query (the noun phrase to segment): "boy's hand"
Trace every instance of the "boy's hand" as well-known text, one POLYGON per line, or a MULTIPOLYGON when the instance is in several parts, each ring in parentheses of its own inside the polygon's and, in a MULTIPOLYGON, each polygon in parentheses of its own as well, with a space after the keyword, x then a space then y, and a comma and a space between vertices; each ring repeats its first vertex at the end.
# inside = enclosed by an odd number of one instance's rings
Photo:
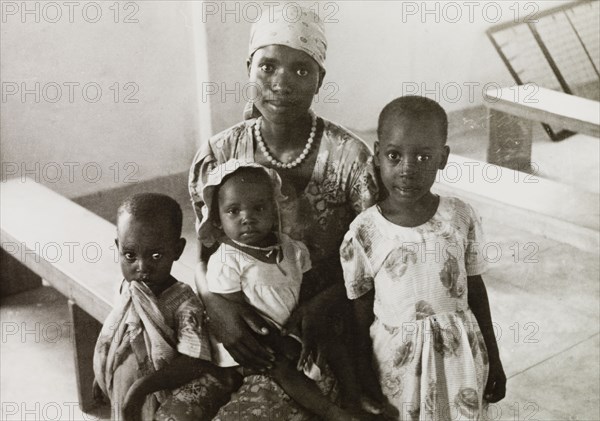
POLYGON ((132 384, 127 393, 123 402, 122 412, 123 416, 123 421, 143 421, 141 415, 143 405, 147 394, 143 393, 139 387, 140 381, 138 380, 132 384))
POLYGON ((108 403, 108 401, 104 393, 100 387, 96 379, 94 379, 92 389, 92 396, 95 403, 100 405, 108 403))
POLYGON ((503 399, 506 393, 506 376, 499 358, 495 359, 490 359, 489 372, 487 384, 484 393, 484 398, 491 403, 495 403, 503 399))

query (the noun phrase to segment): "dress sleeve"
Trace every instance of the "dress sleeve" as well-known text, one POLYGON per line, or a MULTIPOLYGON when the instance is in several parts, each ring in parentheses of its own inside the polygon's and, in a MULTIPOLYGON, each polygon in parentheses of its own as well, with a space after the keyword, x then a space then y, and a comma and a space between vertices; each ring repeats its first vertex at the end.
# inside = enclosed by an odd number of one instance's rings
POLYGON ((481 274, 486 271, 487 265, 483 253, 485 246, 485 240, 482 229, 481 218, 472 206, 467 204, 467 212, 469 216, 469 223, 465 256, 465 264, 467 276, 472 276, 481 274))
POLYGON ((211 361, 210 341, 205 327, 203 321, 203 307, 201 301, 194 293, 190 298, 180 305, 177 311, 176 317, 177 325, 177 351, 182 354, 195 358, 211 361))
POLYGON ((340 255, 347 295, 349 299, 357 299, 374 288, 374 275, 370 263, 362 246, 356 237, 354 232, 351 230, 346 233, 340 249, 340 255))
POLYGON ((312 267, 310 257, 310 253, 308 249, 305 244, 299 241, 294 241, 297 250, 296 255, 297 260, 302 273, 309 271, 312 267))
POLYGON ((350 179, 349 200, 357 216, 360 213, 375 204, 378 196, 378 184, 374 165, 373 158, 365 147, 365 151, 360 152, 354 164, 351 173, 350 179))
POLYGON ((210 258, 207 267, 207 282, 209 291, 214 293, 225 294, 242 291, 241 282, 241 275, 242 271, 240 266, 240 262, 243 258, 238 250, 221 245, 215 253, 210 258))
POLYGON ((191 201, 195 216, 195 224, 196 232, 197 234, 202 218, 202 209, 204 205, 204 200, 202 196, 202 190, 208 174, 218 164, 210 145, 210 142, 206 142, 197 153, 190 169, 188 181, 188 188, 190 195, 191 201))

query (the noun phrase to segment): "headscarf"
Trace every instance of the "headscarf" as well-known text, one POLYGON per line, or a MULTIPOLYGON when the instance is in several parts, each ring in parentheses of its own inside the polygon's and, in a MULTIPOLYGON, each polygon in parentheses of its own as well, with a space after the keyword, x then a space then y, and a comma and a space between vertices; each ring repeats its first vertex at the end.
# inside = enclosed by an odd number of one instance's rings
MULTIPOLYGON (((322 71, 325 71, 325 64, 327 45, 323 22, 314 12, 295 3, 287 3, 265 10, 258 21, 252 25, 249 47, 249 58, 260 48, 271 45, 283 45, 304 52, 316 61, 322 71)), ((244 110, 244 118, 248 119, 260 116, 252 102, 248 102, 244 110)))
POLYGON ((318 15, 312 11, 295 3, 281 5, 263 12, 259 20, 252 26, 249 49, 249 58, 257 49, 270 45, 282 45, 305 52, 317 62, 321 69, 325 71, 325 64, 327 43, 323 24, 318 15))

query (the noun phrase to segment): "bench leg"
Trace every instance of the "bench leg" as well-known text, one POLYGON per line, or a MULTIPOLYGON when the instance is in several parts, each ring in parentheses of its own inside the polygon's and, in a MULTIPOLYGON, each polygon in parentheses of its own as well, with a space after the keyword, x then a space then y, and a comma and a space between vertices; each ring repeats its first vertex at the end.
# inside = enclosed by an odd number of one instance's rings
POLYGON ((93 366, 93 355, 96 341, 102 326, 100 323, 69 299, 69 309, 73 330, 73 346, 78 394, 79 406, 82 411, 86 412, 94 408, 95 404, 92 393, 92 389, 94 377, 93 366))
POLYGON ((507 114, 490 108, 488 114, 489 139, 488 154, 487 159, 489 163, 516 170, 526 172, 531 172, 532 136, 532 122, 519 117, 507 114))
POLYGON ((3 297, 38 288, 42 286, 42 282, 41 278, 23 264, 16 258, 4 249, 0 249, 0 297, 3 297))

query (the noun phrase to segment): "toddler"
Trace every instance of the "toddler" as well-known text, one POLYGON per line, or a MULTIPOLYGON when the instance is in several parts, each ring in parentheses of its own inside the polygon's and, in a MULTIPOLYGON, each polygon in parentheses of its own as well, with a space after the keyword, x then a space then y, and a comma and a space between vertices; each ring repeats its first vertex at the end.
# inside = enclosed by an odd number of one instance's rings
MULTIPOLYGON (((311 361, 299 361, 301 346, 299 338, 281 335, 281 330, 298 303, 303 275, 311 269, 309 251, 303 243, 294 240, 280 232, 278 202, 281 198, 281 180, 275 171, 254 163, 231 160, 211 170, 203 192, 208 214, 203 217, 199 230, 200 238, 217 238, 221 244, 209 260, 207 270, 208 290, 227 299, 251 304, 272 327, 262 340, 275 351, 275 360, 267 374, 296 402, 311 412, 327 420, 347 420, 358 419, 352 413, 337 406, 324 396, 313 380, 320 380, 320 369, 311 361)), ((348 356, 340 340, 329 349, 331 357, 343 362, 344 368, 335 372, 342 385, 341 390, 351 395, 354 403, 358 402, 358 388, 348 356)), ((213 361, 221 367, 238 367, 237 363, 221 343, 213 343, 213 361)), ((228 412, 227 406, 220 411, 224 420, 228 412)), ((236 368, 235 372, 243 375, 252 373, 236 368)), ((378 411, 366 405, 372 411, 378 411)))

